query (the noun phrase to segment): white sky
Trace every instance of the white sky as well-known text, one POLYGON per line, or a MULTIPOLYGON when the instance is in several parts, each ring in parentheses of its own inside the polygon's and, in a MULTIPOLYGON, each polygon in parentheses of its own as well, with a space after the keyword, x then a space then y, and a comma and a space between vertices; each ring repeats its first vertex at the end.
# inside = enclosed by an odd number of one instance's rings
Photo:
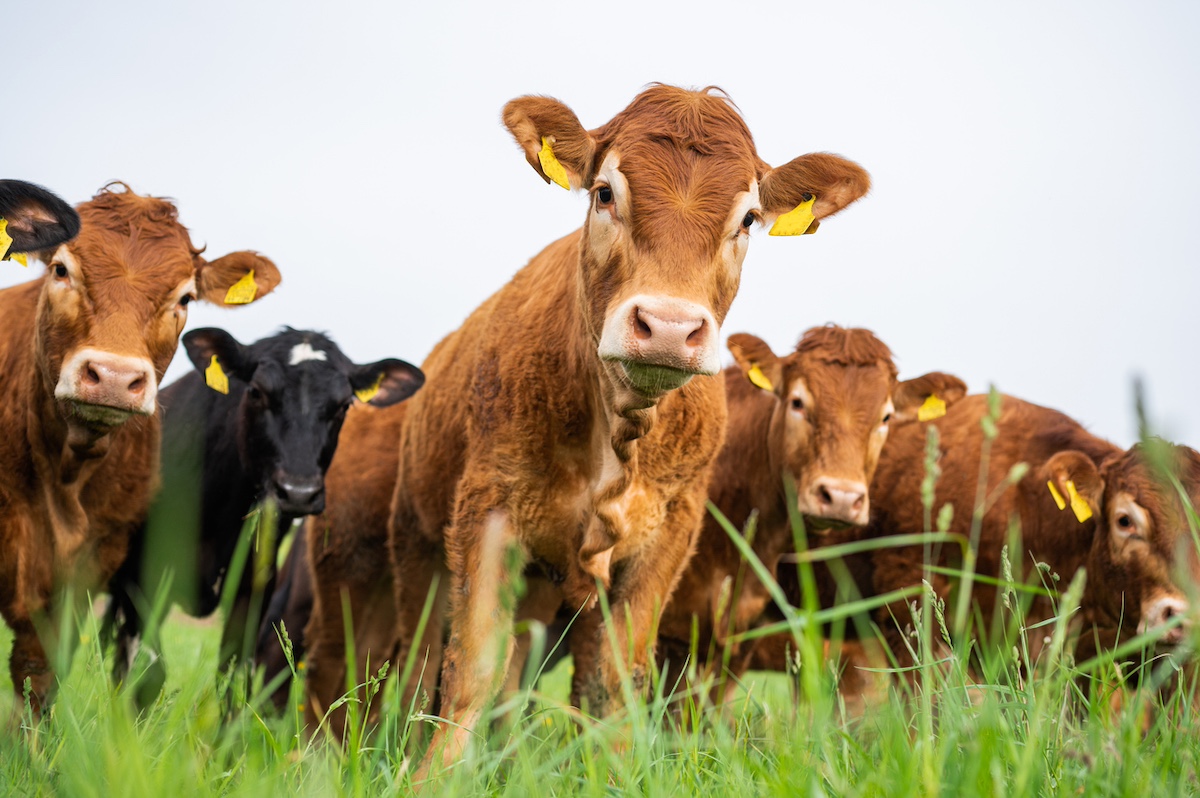
MULTIPOLYGON (((774 239, 754 231, 739 294, 722 332, 749 331, 786 352, 805 328, 828 321, 871 328, 894 349, 903 377, 940 369, 1065 411, 1124 446, 1134 440, 1131 379, 1140 374, 1147 384, 1152 418, 1166 435, 1200 446, 1199 373, 1189 364, 1200 275, 1196 267, 1200 188, 1200 4, 1180 2, 828 3, 559 3, 449 2, 369 4, 346 2, 65 3, 41 1, 7 3, 0 155, 3 176, 33 180, 78 203, 111 179, 124 179, 138 191, 177 198, 183 221, 211 255, 256 248, 279 264, 285 281, 273 297, 235 312, 195 305, 189 326, 222 325, 247 342, 286 324, 328 330, 355 361, 397 356, 416 362, 543 246, 583 223, 586 199, 541 183, 498 120, 503 102, 525 93, 551 94, 569 104, 588 128, 605 123, 648 82, 722 86, 743 110, 763 158, 776 165, 807 151, 834 151, 862 163, 873 175, 874 191, 812 236, 774 239)), ((0 287, 28 277, 18 266, 3 264, 0 287)), ((168 379, 188 368, 181 353, 168 379)))

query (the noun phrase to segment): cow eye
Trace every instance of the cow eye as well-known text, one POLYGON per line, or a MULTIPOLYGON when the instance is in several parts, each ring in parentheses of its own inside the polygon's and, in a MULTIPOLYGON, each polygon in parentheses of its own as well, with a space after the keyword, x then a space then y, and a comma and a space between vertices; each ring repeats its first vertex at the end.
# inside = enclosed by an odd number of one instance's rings
POLYGON ((183 295, 179 300, 179 305, 182 307, 187 307, 194 298, 190 295, 183 295))
POLYGON ((755 220, 754 214, 748 212, 745 216, 742 221, 742 228, 748 230, 754 224, 755 220))
POLYGON ((791 400, 791 406, 793 410, 800 411, 804 410, 804 403, 802 399, 798 397, 796 397, 791 400))
POLYGON ((607 186, 602 186, 598 188, 596 195, 599 203, 605 205, 612 203, 613 199, 613 193, 611 187, 607 186))
POLYGON ((1126 514, 1121 514, 1117 519, 1117 525, 1123 529, 1129 529, 1133 527, 1133 520, 1126 514))
POLYGON ((264 397, 264 395, 260 388, 252 384, 247 388, 247 395, 250 400, 256 402, 261 402, 264 397))
POLYGON ((67 267, 63 264, 59 263, 54 265, 54 272, 56 277, 61 278, 66 278, 69 274, 67 267))
POLYGON ((887 424, 888 424, 892 417, 892 413, 887 413, 889 414, 885 414, 883 418, 881 423, 886 425, 887 424))

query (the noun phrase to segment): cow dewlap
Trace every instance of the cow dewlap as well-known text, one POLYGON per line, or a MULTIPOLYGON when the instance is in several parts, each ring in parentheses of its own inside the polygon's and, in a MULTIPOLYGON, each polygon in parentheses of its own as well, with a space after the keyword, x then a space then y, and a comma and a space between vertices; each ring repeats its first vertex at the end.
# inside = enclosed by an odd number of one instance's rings
POLYGON ((220 393, 225 394, 229 394, 229 381, 221 366, 217 355, 213 355, 210 364, 205 370, 205 378, 207 386, 220 393))
POLYGON ((538 156, 543 172, 555 183, 568 190, 570 189, 570 183, 566 170, 555 156, 550 142, 547 137, 542 137, 542 148, 539 152, 538 156))
POLYGON ((231 286, 228 290, 224 300, 224 304, 247 304, 253 301, 257 292, 257 286, 254 279, 254 271, 252 268, 248 273, 231 286))
POLYGON ((747 376, 751 383, 763 390, 769 391, 773 391, 773 385, 763 372, 759 366, 755 364, 747 371, 747 376))
POLYGON ((927 422, 941 417, 946 414, 946 402, 935 394, 930 394, 922 405, 918 408, 917 417, 920 422, 927 422))
POLYGON ((814 195, 790 211, 778 217, 769 232, 770 236, 793 236, 814 233, 817 228, 815 217, 813 213, 813 206, 816 199, 814 195))

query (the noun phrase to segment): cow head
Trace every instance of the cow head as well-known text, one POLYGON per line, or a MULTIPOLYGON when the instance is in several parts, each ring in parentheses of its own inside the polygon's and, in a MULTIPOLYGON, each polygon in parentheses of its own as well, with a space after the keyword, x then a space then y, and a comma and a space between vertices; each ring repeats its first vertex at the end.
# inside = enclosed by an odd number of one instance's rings
POLYGON ((421 369, 398 359, 387 359, 359 366, 348 359, 331 339, 317 332, 290 329, 246 347, 220 328, 201 328, 188 333, 182 338, 190 360, 202 374, 212 367, 214 355, 228 379, 228 401, 237 402, 237 441, 243 466, 259 483, 261 496, 273 495, 284 513, 298 515, 321 513, 324 508, 324 477, 335 452, 342 423, 350 406, 357 400, 378 407, 394 404, 413 394, 425 382, 421 369))
POLYGON ((75 241, 39 251, 39 258, 48 264, 38 307, 36 346, 43 384, 58 402, 72 446, 87 446, 133 416, 155 413, 157 387, 174 354, 187 317, 189 302, 200 299, 223 306, 246 304, 271 292, 281 279, 273 262, 251 251, 235 252, 212 261, 203 258, 178 220, 176 207, 168 200, 136 194, 123 184, 111 184, 78 208, 83 225, 75 241))
POLYGON ((719 330, 737 290, 751 227, 756 223, 767 223, 802 206, 810 221, 832 215, 865 194, 870 184, 866 172, 852 162, 827 154, 804 155, 774 170, 758 157, 749 129, 727 97, 714 90, 694 91, 654 84, 604 126, 588 131, 566 105, 546 97, 523 97, 507 103, 502 117, 534 168, 545 180, 589 192, 591 201, 584 226, 580 257, 582 296, 587 326, 614 385, 633 405, 649 406, 666 392, 685 384, 693 375, 717 373, 719 330))
POLYGON ((749 382, 775 399, 766 451, 772 474, 789 474, 796 484, 798 511, 808 518, 814 531, 826 530, 832 525, 865 525, 869 519, 869 489, 890 425, 914 419, 931 395, 948 404, 965 396, 965 383, 949 374, 933 373, 900 383, 890 350, 869 331, 829 326, 807 330, 792 354, 778 358, 765 342, 749 334, 730 335, 728 346, 749 382))
MULTIPOLYGON (((1054 485, 1067 513, 1073 509, 1083 520, 1095 516, 1095 531, 1088 563, 1088 601, 1112 627, 1125 626, 1139 633, 1162 626, 1177 615, 1189 615, 1191 597, 1200 581, 1200 556, 1184 504, 1168 473, 1178 480, 1192 507, 1200 507, 1200 454, 1188 447, 1171 445, 1155 440, 1149 447, 1140 444, 1105 459, 1099 466, 1083 452, 1071 450, 1058 453, 1044 465, 1043 478, 1054 485)), ((1178 626, 1165 633, 1161 642, 1170 645, 1181 642, 1186 628, 1178 626)))
POLYGON ((0 259, 6 259, 11 254, 37 251, 69 240, 78 234, 80 225, 79 215, 66 202, 51 192, 36 185, 18 180, 0 180, 0 217, 4 229, 0 231, 0 259))

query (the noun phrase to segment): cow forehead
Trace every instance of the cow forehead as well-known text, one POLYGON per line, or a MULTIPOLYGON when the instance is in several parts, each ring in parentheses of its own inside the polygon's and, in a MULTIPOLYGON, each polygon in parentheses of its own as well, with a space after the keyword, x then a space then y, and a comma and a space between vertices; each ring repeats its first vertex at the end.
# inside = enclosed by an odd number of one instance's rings
MULTIPOLYGON (((153 294, 171 291, 183 280, 195 274, 198 251, 192 245, 186 229, 174 218, 174 207, 164 201, 155 201, 149 204, 122 202, 114 209, 106 206, 92 207, 92 203, 84 203, 79 209, 83 224, 79 236, 68 246, 85 274, 89 286, 101 287, 116 282, 131 284, 144 293, 153 294)), ((140 200, 154 199, 136 197, 140 200)))
POLYGON ((784 371, 785 377, 790 382, 797 379, 802 380, 810 393, 817 402, 859 406, 872 406, 881 405, 888 399, 894 384, 894 379, 888 365, 883 363, 844 363, 817 357, 807 357, 803 355, 792 355, 784 371))

